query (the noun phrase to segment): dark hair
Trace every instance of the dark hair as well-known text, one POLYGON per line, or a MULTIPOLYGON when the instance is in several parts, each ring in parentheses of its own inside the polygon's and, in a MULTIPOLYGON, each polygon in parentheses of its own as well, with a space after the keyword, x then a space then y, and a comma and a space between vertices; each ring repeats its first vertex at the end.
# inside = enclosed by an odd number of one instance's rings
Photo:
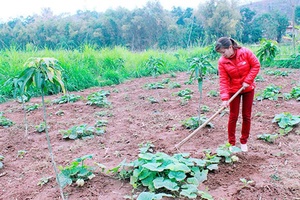
POLYGON ((239 45, 238 44, 235 40, 229 37, 222 37, 218 39, 215 46, 215 50, 218 52, 221 49, 228 49, 232 44, 233 49, 238 49, 242 47, 239 45))

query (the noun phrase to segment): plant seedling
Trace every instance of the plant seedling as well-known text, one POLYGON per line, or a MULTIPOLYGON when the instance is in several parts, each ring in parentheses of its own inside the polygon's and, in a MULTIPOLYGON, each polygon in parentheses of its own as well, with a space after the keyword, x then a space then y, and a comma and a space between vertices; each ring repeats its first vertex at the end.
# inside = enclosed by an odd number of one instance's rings
POLYGON ((111 103, 107 100, 107 96, 111 95, 109 91, 101 90, 102 91, 95 92, 91 94, 88 95, 87 100, 88 100, 86 104, 89 105, 95 105, 99 107, 110 107, 111 103))
POLYGON ((252 180, 248 180, 245 178, 240 178, 240 180, 243 184, 243 187, 249 187, 250 183, 251 184, 255 182, 252 180))
POLYGON ((277 123, 278 125, 281 129, 279 131, 281 135, 285 135, 292 131, 294 126, 300 123, 300 116, 295 116, 288 112, 282 112, 284 113, 276 114, 272 121, 272 123, 277 123))
MULTIPOLYGON (((193 130, 197 129, 200 125, 207 121, 207 120, 206 116, 202 115, 201 114, 200 119, 197 117, 191 117, 187 119, 184 122, 183 120, 183 124, 187 129, 191 129, 193 130)), ((207 125, 207 127, 213 128, 212 127, 214 126, 210 121, 207 125)))
POLYGON ((31 112, 29 111, 37 110, 39 108, 39 104, 35 104, 33 105, 29 105, 25 107, 26 112, 31 112))
POLYGON ((209 97, 217 97, 218 96, 218 92, 215 90, 210 90, 207 95, 209 97))
POLYGON ((77 158, 69 165, 64 167, 60 166, 59 165, 60 172, 58 177, 63 188, 64 187, 67 185, 70 185, 75 182, 79 186, 83 186, 85 182, 86 181, 91 179, 95 177, 95 175, 93 173, 94 169, 90 166, 84 164, 84 161, 87 159, 92 159, 93 156, 91 155, 86 155, 79 158, 77 158))
POLYGON ((17 154, 17 157, 22 158, 25 156, 26 152, 26 150, 19 150, 17 154))
POLYGON ((265 99, 274 100, 278 100, 278 98, 280 91, 281 87, 280 86, 276 86, 273 84, 272 84, 268 86, 262 91, 264 92, 259 92, 256 96, 256 100, 261 100, 265 99))
POLYGON ((13 125, 15 123, 13 122, 9 119, 8 119, 5 117, 4 117, 2 112, 0 112, 0 126, 7 127, 9 127, 13 125))
POLYGON ((145 85, 146 88, 151 89, 164 89, 165 87, 163 83, 159 82, 154 82, 156 83, 150 83, 145 85))
POLYGON ((173 89, 176 88, 181 88, 181 87, 180 83, 174 82, 169 84, 169 88, 173 89))
POLYGON ((82 97, 79 95, 71 94, 68 94, 64 95, 59 98, 53 100, 52 102, 56 104, 71 103, 73 103, 79 100, 82 97))
POLYGON ((93 138, 95 134, 98 135, 104 134, 105 131, 103 129, 99 128, 91 127, 92 126, 87 126, 87 124, 85 124, 78 126, 74 126, 71 128, 70 129, 61 131, 62 135, 63 135, 63 139, 81 139, 86 139, 93 138))
MULTIPOLYGON (((37 132, 42 133, 40 132, 45 132, 46 128, 46 124, 47 123, 44 122, 40 123, 41 124, 35 126, 37 132)), ((48 126, 47 128, 49 128, 48 126)))
POLYGON ((270 143, 274 143, 274 141, 280 136, 277 134, 271 134, 263 133, 265 134, 261 134, 256 137, 260 140, 262 140, 270 143))
POLYGON ((42 177, 37 184, 37 185, 42 186, 48 183, 51 178, 52 180, 52 176, 48 176, 50 177, 42 177))
POLYGON ((159 103, 159 101, 153 97, 152 96, 148 98, 148 102, 149 100, 151 104, 158 103, 159 103))
POLYGON ((208 106, 204 105, 201 106, 201 111, 202 113, 207 112, 211 111, 210 110, 210 108, 208 106))
POLYGON ((107 120, 97 120, 96 125, 95 123, 95 127, 103 127, 107 126, 108 122, 107 120))

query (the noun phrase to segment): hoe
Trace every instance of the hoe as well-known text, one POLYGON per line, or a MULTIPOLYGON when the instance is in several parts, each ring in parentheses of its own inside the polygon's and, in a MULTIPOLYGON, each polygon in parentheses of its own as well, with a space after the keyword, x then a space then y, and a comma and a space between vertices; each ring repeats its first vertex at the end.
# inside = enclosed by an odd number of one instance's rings
MULTIPOLYGON (((189 140, 196 134, 198 133, 198 131, 204 127, 213 119, 224 109, 227 107, 223 106, 214 114, 200 126, 184 139, 182 141, 175 145, 175 147, 178 151, 179 149, 179 148, 189 140)), ((243 89, 244 91, 244 87, 240 88, 228 101, 229 104, 236 96, 240 94, 243 89)))

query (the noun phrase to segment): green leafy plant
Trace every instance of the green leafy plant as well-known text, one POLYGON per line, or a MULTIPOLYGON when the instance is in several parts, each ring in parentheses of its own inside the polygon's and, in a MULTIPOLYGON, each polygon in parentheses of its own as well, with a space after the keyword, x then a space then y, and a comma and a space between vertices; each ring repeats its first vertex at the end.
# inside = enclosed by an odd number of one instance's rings
POLYGON ((210 62, 209 63, 208 57, 204 55, 200 55, 199 57, 195 57, 191 59, 188 59, 189 65, 189 70, 191 73, 189 80, 190 82, 194 82, 192 81, 197 80, 199 93, 200 93, 199 103, 198 116, 199 121, 200 119, 201 111, 200 111, 202 99, 203 82, 204 78, 208 73, 209 72, 214 70, 214 68, 210 62))
POLYGON ((101 90, 102 91, 95 92, 91 94, 88 95, 87 100, 88 100, 86 104, 89 105, 95 105, 99 107, 108 107, 112 104, 108 101, 107 96, 111 95, 109 91, 101 90))
POLYGON ((27 60, 25 64, 26 68, 21 74, 17 77, 15 82, 17 86, 16 89, 20 89, 19 90, 20 95, 24 95, 29 88, 34 86, 41 92, 44 120, 46 127, 45 131, 48 145, 48 148, 52 162, 53 167, 56 175, 56 179, 60 189, 60 193, 63 200, 64 198, 63 190, 60 184, 57 171, 49 135, 47 127, 47 118, 45 102, 44 97, 45 92, 49 89, 54 88, 56 91, 59 87, 65 94, 65 89, 64 84, 62 78, 62 69, 59 64, 58 60, 54 58, 40 58, 32 57, 27 60))
POLYGON ((59 179, 62 185, 62 187, 64 187, 73 183, 76 182, 77 186, 83 186, 85 182, 85 181, 90 180, 95 177, 94 172, 93 174, 94 168, 90 166, 84 164, 84 161, 87 159, 92 159, 93 156, 91 155, 86 155, 79 158, 77 158, 69 165, 64 167, 60 166, 59 167, 60 171, 59 175, 59 179))
MULTIPOLYGON (((207 117, 203 115, 201 115, 200 118, 196 116, 195 117, 191 117, 183 121, 183 127, 184 125, 187 129, 191 129, 193 130, 197 129, 200 125, 207 121, 207 117)), ((206 126, 211 127, 209 128, 213 127, 213 124, 209 122, 206 126)))
POLYGON ((183 98, 188 100, 189 98, 190 100, 193 93, 193 91, 191 89, 187 88, 183 90, 179 90, 181 91, 177 92, 177 96, 182 97, 183 97, 183 98))
POLYGON ((17 153, 17 157, 19 158, 23 158, 25 156, 26 152, 26 150, 19 150, 17 153))
POLYGON ((163 79, 161 83, 164 84, 169 84, 170 82, 170 78, 166 78, 164 79, 163 79))
POLYGON ((273 61, 276 56, 279 52, 279 50, 278 45, 276 41, 268 40, 263 38, 260 42, 260 47, 257 52, 257 54, 256 54, 258 58, 261 63, 265 61, 265 62, 269 62, 273 61))
POLYGON ((300 123, 300 116, 295 116, 288 112, 282 112, 284 113, 276 114, 272 121, 272 123, 277 123, 278 125, 281 129, 279 131, 281 135, 284 135, 289 133, 289 132, 293 130, 294 126, 300 123))
POLYGON ((280 176, 276 174, 272 174, 271 176, 270 174, 270 178, 271 178, 275 181, 280 181, 281 180, 280 176))
POLYGON ((69 102, 73 103, 79 100, 82 97, 79 95, 71 94, 67 94, 65 95, 64 95, 59 98, 52 100, 53 103, 58 104, 69 103, 69 102))
POLYGON ((249 187, 250 183, 251 184, 255 182, 252 180, 248 180, 245 178, 240 178, 240 180, 243 184, 243 187, 249 187))
POLYGON ((283 93, 282 95, 284 100, 288 100, 292 99, 292 95, 289 93, 283 93))
POLYGON ((25 138, 28 134, 28 127, 27 116, 27 112, 26 108, 25 103, 29 101, 31 97, 32 96, 30 92, 26 91, 23 91, 21 88, 23 84, 24 81, 18 77, 13 77, 15 78, 10 78, 6 81, 4 85, 10 85, 12 89, 13 92, 13 96, 15 99, 16 97, 18 102, 22 103, 22 106, 24 111, 24 115, 25 133, 25 138))
POLYGON ((236 162, 240 159, 235 155, 232 154, 235 153, 241 152, 241 149, 235 146, 231 146, 229 143, 225 143, 227 144, 221 145, 217 148, 216 152, 219 157, 223 157, 225 161, 225 163, 231 163, 236 162))
MULTIPOLYGON (((40 123, 39 125, 35 126, 36 131, 40 133, 43 132, 45 132, 46 128, 46 123, 44 122, 40 123)), ((48 126, 47 128, 49 128, 48 126)))
POLYGON ((37 185, 42 186, 48 183, 51 178, 52 180, 52 176, 48 176, 50 177, 43 177, 38 181, 37 185))
POLYGON ((270 143, 274 143, 275 141, 279 136, 278 134, 271 134, 263 133, 265 134, 261 134, 257 135, 257 138, 260 140, 262 140, 270 143))
POLYGON ((217 91, 215 90, 210 90, 207 95, 209 97, 217 97, 219 95, 217 91))
POLYGON ((278 98, 280 91, 281 87, 279 86, 277 86, 273 84, 269 85, 262 91, 264 92, 260 92, 256 94, 256 100, 261 100, 265 99, 274 100, 278 100, 278 98))
POLYGON ((210 110, 210 108, 208 106, 204 105, 202 105, 201 108, 201 113, 209 112, 210 110))
POLYGON ((40 105, 38 104, 32 104, 34 105, 29 105, 25 106, 25 108, 26 112, 30 112, 38 109, 40 105))
POLYGON ((2 115, 4 114, 1 112, 0 113, 0 126, 7 127, 9 127, 13 125, 14 123, 14 122, 2 115))
POLYGON ((156 83, 150 83, 145 85, 146 88, 151 89, 164 89, 165 87, 163 83, 159 82, 154 82, 156 83))
POLYGON ((176 82, 171 82, 173 83, 169 83, 169 88, 173 89, 176 88, 181 88, 181 84, 176 82))
POLYGON ((199 184, 206 180, 209 169, 206 166, 211 164, 205 160, 193 158, 189 158, 189 154, 175 154, 171 156, 161 152, 153 153, 148 152, 146 148, 141 151, 138 159, 130 163, 126 163, 125 160, 115 168, 111 169, 110 172, 126 179, 130 179, 130 183, 134 189, 141 187, 144 187, 148 189, 150 193, 141 193, 137 199, 142 199, 146 196, 151 196, 153 199, 155 195, 159 199, 163 197, 161 196, 176 197, 196 198, 198 195, 204 199, 212 199, 211 195, 198 189, 199 184))
POLYGON ((3 161, 5 157, 2 155, 0 155, 0 168, 1 170, 4 166, 3 162, 1 161, 3 161))
POLYGON ((103 127, 107 126, 108 122, 107 120, 97 120, 95 124, 95 127, 103 127))
POLYGON ((160 58, 154 58, 151 56, 146 62, 146 68, 149 74, 150 74, 154 77, 158 77, 157 76, 162 73, 162 69, 165 65, 164 61, 160 58))
POLYGON ((285 71, 275 70, 267 70, 266 69, 265 74, 269 75, 280 76, 288 76, 289 72, 285 71))
POLYGON ((294 87, 293 87, 290 93, 292 97, 293 98, 294 98, 299 101, 300 101, 300 86, 296 86, 294 87))
POLYGON ((104 134, 105 130, 101 128, 97 128, 90 126, 86 125, 88 124, 84 124, 79 126, 74 126, 71 128, 67 130, 62 130, 60 131, 62 135, 63 139, 74 139, 72 140, 79 139, 85 139, 94 138, 94 135, 99 135, 104 134))
POLYGON ((151 96, 149 97, 148 98, 148 102, 149 100, 151 104, 158 103, 160 102, 155 98, 151 96))
POLYGON ((259 74, 255 77, 255 81, 258 82, 264 82, 265 80, 263 76, 259 74))

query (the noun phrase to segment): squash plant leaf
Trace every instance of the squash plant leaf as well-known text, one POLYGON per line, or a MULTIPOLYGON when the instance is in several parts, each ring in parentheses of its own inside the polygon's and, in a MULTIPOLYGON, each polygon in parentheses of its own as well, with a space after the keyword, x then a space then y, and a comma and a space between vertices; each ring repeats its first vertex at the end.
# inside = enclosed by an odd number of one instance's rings
POLYGON ((187 185, 183 185, 182 188, 183 188, 181 192, 180 191, 180 195, 187 197, 191 199, 195 199, 197 197, 198 191, 197 186, 193 184, 185 184, 187 185))
POLYGON ((189 167, 184 164, 180 163, 174 163, 169 165, 165 168, 173 171, 181 171, 187 173, 191 171, 189 167))
POLYGON ((172 195, 163 193, 159 193, 157 194, 150 192, 143 192, 138 196, 137 200, 158 200, 163 198, 164 197, 172 197, 172 195))
POLYGON ((156 171, 160 172, 164 170, 162 167, 162 169, 158 169, 158 167, 162 164, 160 163, 149 163, 145 164, 142 166, 152 171, 156 171))
POLYGON ((184 180, 186 178, 186 174, 184 172, 176 171, 171 171, 168 173, 168 177, 171 179, 176 179, 176 181, 180 181, 179 182, 184 180))
POLYGON ((67 176, 62 173, 61 172, 58 176, 59 181, 61 185, 62 188, 63 186, 63 188, 68 185, 71 185, 72 183, 72 179, 68 176, 67 176))
POLYGON ((157 189, 161 188, 165 188, 171 191, 177 191, 179 190, 179 186, 174 182, 168 179, 164 179, 163 177, 158 177, 153 180, 154 186, 157 189))

